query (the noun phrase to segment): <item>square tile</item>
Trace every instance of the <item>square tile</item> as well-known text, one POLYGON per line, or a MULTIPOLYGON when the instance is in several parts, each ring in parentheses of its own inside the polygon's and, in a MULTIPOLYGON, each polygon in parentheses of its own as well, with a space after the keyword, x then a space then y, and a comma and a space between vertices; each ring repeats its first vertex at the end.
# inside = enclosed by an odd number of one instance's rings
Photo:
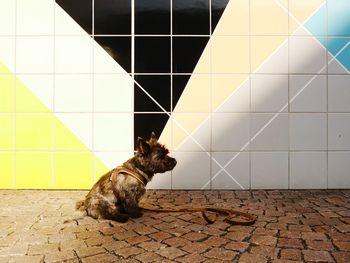
POLYGON ((16 152, 16 189, 53 189, 53 179, 52 170, 53 156, 51 152, 40 153, 36 152, 16 152))
POLYGON ((183 0, 172 0, 172 18, 173 34, 178 34, 182 35, 186 34, 193 35, 208 35, 210 32, 210 12, 209 7, 210 5, 209 0, 198 0, 195 2, 183 0), (193 12, 190 10, 197 10, 193 12))
POLYGON ((288 152, 251 152, 251 189, 288 189, 288 152))
MULTIPOLYGON (((271 0, 251 0, 250 5, 250 11, 251 33, 253 35, 288 35, 288 15, 286 11, 278 5, 275 1, 271 0)), ((284 2, 279 4, 283 6, 284 2)))
POLYGON ((92 157, 91 153, 73 153, 65 152, 59 153, 55 152, 54 155, 54 171, 55 185, 55 189, 90 189, 92 186, 92 157))
POLYGON ((53 111, 54 97, 54 76, 50 74, 17 74, 16 76, 18 81, 16 83, 16 112, 43 112, 53 111))
POLYGON ((291 112, 327 112, 327 75, 291 75, 289 78, 290 84, 289 88, 290 108, 291 112))
POLYGON ((15 115, 13 114, 0 114, 0 151, 3 150, 14 150, 15 142, 15 115))
POLYGON ((235 189, 239 190, 244 189, 249 189, 250 185, 250 166, 249 168, 250 158, 249 153, 245 152, 214 152, 212 155, 212 172, 211 178, 212 182, 212 189, 235 189), (226 166, 227 163, 230 162, 225 169, 230 175, 228 175, 224 170, 220 171, 222 168, 216 163, 218 162, 222 166, 226 166))
POLYGON ((320 113, 295 113, 290 115, 290 150, 327 150, 327 115, 320 113))
POLYGON ((249 16, 249 8, 250 2, 245 0, 237 0, 233 1, 225 0, 211 0, 211 16, 212 31, 214 35, 249 35, 249 29, 250 25, 249 16))
POLYGON ((0 35, 0 74, 5 74, 14 73, 15 71, 15 37, 11 37, 3 36, 0 35))
POLYGON ((14 159, 15 155, 13 152, 0 152, 0 189, 14 189, 14 182, 15 158, 14 159))
POLYGON ((151 0, 146 3, 142 0, 135 0, 135 34, 170 34, 170 24, 171 16, 170 12, 171 8, 171 0, 160 1, 156 0, 151 0))
POLYGON ((288 39, 283 36, 251 36, 251 70, 252 72, 272 74, 288 74, 288 39))
POLYGON ((350 151, 350 114, 346 113, 342 114, 338 113, 340 114, 329 114, 328 117, 328 149, 331 150, 346 150, 350 151))
POLYGON ((327 152, 290 152, 290 189, 323 189, 327 188, 327 152))
POLYGON ((15 35, 16 15, 16 1, 10 0, 4 0, 0 2, 0 35, 15 35))
POLYGON ((41 150, 52 151, 52 125, 53 123, 51 114, 16 114, 16 150, 41 150))
POLYGON ((349 175, 350 167, 350 152, 341 151, 341 152, 331 151, 333 152, 328 152, 328 188, 350 188, 350 179, 349 175))
MULTIPOLYGON (((192 131, 187 131, 188 135, 183 129, 182 131, 185 138, 176 148, 177 151, 191 152, 196 151, 210 151, 211 139, 211 130, 212 132, 211 125, 211 117, 209 117, 204 121, 196 128, 192 131)), ((183 114, 186 118, 194 120, 199 117, 197 114, 183 114)), ((177 121, 179 114, 174 113, 176 114, 172 114, 173 119, 171 120, 177 121)), ((176 124, 175 125, 176 127, 180 127, 176 124)), ((176 134, 177 136, 180 134, 176 134)))
POLYGON ((10 75, 1 75, 0 73, 0 112, 14 112, 15 108, 15 99, 14 101, 15 93, 15 81, 14 76, 10 75))
POLYGON ((134 100, 132 96, 133 92, 132 91, 133 87, 132 80, 130 76, 126 74, 105 74, 101 75, 94 75, 94 84, 93 88, 94 92, 93 96, 94 108, 94 112, 132 112, 133 108, 134 100))
POLYGON ((94 17, 95 15, 94 24, 95 34, 131 34, 131 1, 127 0, 118 0, 117 4, 114 0, 99 0, 94 3, 94 17))
POLYGON ((334 36, 350 36, 350 32, 348 27, 346 26, 340 26, 343 25, 347 25, 348 21, 348 15, 350 11, 350 9, 348 1, 344 0, 329 0, 327 4, 328 10, 328 34, 334 36))
POLYGON ((196 113, 209 112, 211 111, 210 107, 211 93, 211 76, 206 74, 193 74, 184 88, 185 88, 175 108, 175 112, 188 113, 196 113), (192 98, 196 98, 195 100, 192 98))
POLYGON ((171 65, 171 37, 135 37, 135 72, 140 73, 169 73, 171 68, 170 63, 171 65))
POLYGON ((17 19, 16 23, 17 29, 17 34, 22 35, 52 35, 54 32, 54 7, 55 3, 54 1, 40 0, 33 1, 21 0, 17 0, 16 4, 17 8, 17 13, 16 15, 17 19))
POLYGON ((78 12, 80 17, 83 16, 85 17, 85 21, 82 27, 71 17, 67 11, 60 6, 61 3, 68 11, 67 5, 66 7, 62 1, 56 1, 55 8, 54 6, 55 12, 55 22, 54 24, 56 37, 58 35, 74 35, 78 36, 79 35, 84 36, 88 33, 91 34, 92 22, 92 9, 91 7, 92 1, 88 1, 84 3, 84 11, 80 7, 79 2, 64 1, 67 2, 73 3, 73 8, 75 7, 78 12))
POLYGON ((328 106, 329 112, 350 112, 350 91, 349 87, 350 75, 329 75, 328 78, 328 106))
POLYGON ((318 41, 318 40, 311 36, 291 36, 289 39, 289 53, 290 69, 290 73, 311 74, 315 74, 326 73, 327 63, 327 54, 326 50, 318 41))
POLYGON ((93 47, 93 39, 89 36, 55 36, 55 73, 92 73, 93 65, 92 67, 93 47))
POLYGON ((54 127, 54 149, 60 151, 74 150, 77 151, 90 151, 92 148, 92 113, 56 113, 55 116, 54 127))
POLYGON ((289 118, 288 114, 251 114, 251 136, 250 134, 251 141, 251 150, 258 151, 281 151, 289 149, 289 118))
POLYGON ((221 74, 216 74, 211 76, 212 82, 211 81, 212 93, 211 95, 212 99, 212 109, 218 112, 250 112, 250 84, 249 75, 241 75, 231 74, 227 75, 221 74))
POLYGON ((249 148, 250 117, 249 114, 239 113, 217 113, 212 115, 212 151, 242 151, 250 149, 249 148))
POLYGON ((172 172, 170 171, 167 172, 159 174, 155 174, 151 181, 147 184, 147 189, 159 189, 170 190, 172 185, 172 172))
POLYGON ((252 75, 251 82, 251 108, 252 112, 286 112, 288 109, 288 75, 252 75))
POLYGON ((94 72, 99 72, 104 73, 108 73, 110 72, 115 73, 119 72, 116 65, 112 68, 108 69, 109 63, 106 57, 102 55, 98 48, 104 49, 108 56, 112 58, 116 63, 122 67, 125 72, 131 72, 131 36, 123 37, 110 36, 104 37, 95 36, 93 45, 94 47, 94 72), (100 45, 100 47, 96 46, 100 45), (106 70, 104 71, 104 67, 106 70))
POLYGON ((173 174, 172 181, 172 189, 210 189, 210 157, 207 153, 201 152, 174 152, 173 155, 177 161, 177 165, 174 169, 172 173, 173 174))
POLYGON ((55 80, 55 112, 91 112, 93 103, 92 84, 92 76, 83 74, 78 75, 76 74, 69 75, 56 75, 55 80))
POLYGON ((211 36, 211 49, 212 69, 212 73, 250 73, 249 45, 249 36, 211 36))
POLYGON ((121 114, 113 114, 102 113, 98 114, 94 114, 94 136, 93 134, 94 149, 98 151, 129 151, 133 149, 133 114, 129 113, 121 114))
MULTIPOLYGON (((17 73, 53 73, 54 55, 54 40, 52 36, 33 36, 19 37, 19 35, 16 39, 16 69, 17 73)), ((66 55, 65 53, 61 56, 66 55)))

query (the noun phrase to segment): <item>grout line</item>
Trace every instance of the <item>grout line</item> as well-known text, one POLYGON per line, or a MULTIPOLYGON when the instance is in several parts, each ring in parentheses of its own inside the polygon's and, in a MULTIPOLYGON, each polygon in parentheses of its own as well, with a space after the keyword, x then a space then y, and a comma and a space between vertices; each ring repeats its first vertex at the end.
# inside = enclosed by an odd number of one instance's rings
POLYGON ((56 5, 55 0, 51 0, 53 3, 53 89, 52 110, 52 185, 53 189, 56 189, 55 160, 55 127, 54 116, 56 116, 55 111, 55 98, 56 100, 55 91, 56 93, 55 86, 56 77, 55 79, 56 64, 55 62, 56 54, 55 56, 56 44, 56 38, 55 34, 56 30, 55 31, 56 25, 56 20, 55 11, 56 5))
MULTIPOLYGON (((135 82, 135 0, 131 0, 131 75, 132 79, 131 90, 131 104, 134 112, 135 107, 134 104, 135 98, 134 100, 135 92, 134 94, 135 88, 134 84, 135 82)), ((134 113, 132 113, 132 132, 131 141, 132 149, 130 150, 134 151, 135 147, 134 143, 135 133, 135 122, 134 113)))
POLYGON ((94 75, 95 67, 95 15, 95 0, 91 0, 92 2, 92 53, 92 74, 91 78, 92 84, 92 103, 91 124, 91 150, 92 164, 91 162, 92 168, 91 166, 92 172, 92 176, 91 181, 92 179, 92 185, 94 185, 95 179, 95 152, 94 154, 95 148, 95 144, 94 140, 95 128, 94 129, 95 123, 95 119, 94 121, 95 116, 94 111, 95 113, 95 102, 94 98, 95 92, 94 82, 95 78, 94 79, 95 73, 94 75))
MULTIPOLYGON (((171 149, 173 149, 173 120, 172 116, 174 104, 173 106, 173 0, 170 0, 170 34, 171 38, 170 57, 170 73, 171 71, 170 80, 170 105, 171 116, 169 116, 171 128, 171 149)), ((171 171, 170 182, 170 189, 173 190, 173 171, 171 171)))
POLYGON ((16 99, 17 91, 17 80, 16 82, 17 76, 17 3, 18 5, 17 0, 15 0, 15 16, 14 35, 15 33, 14 40, 15 49, 14 56, 14 106, 14 176, 13 181, 15 191, 17 188, 17 104, 17 97, 16 99))
POLYGON ((329 117, 328 110, 329 112, 328 99, 328 89, 329 91, 328 83, 329 77, 328 79, 329 67, 328 61, 329 55, 328 56, 329 50, 329 45, 328 26, 328 0, 326 0, 326 46, 326 113, 327 111, 326 120, 326 147, 327 151, 326 158, 326 174, 327 190, 329 187, 329 182, 328 165, 329 161, 328 152, 329 148, 328 150, 329 138, 328 140, 329 132, 328 126, 329 122, 329 117))
MULTIPOLYGON (((212 32, 212 0, 209 0, 209 30, 210 38, 208 39, 209 51, 210 55, 209 55, 210 75, 210 116, 209 114, 210 122, 210 144, 209 148, 210 154, 210 158, 212 161, 213 155, 213 150, 212 152, 213 146, 213 108, 212 104, 213 98, 212 93, 213 95, 213 88, 212 67, 212 48, 211 44, 212 32)), ((210 168, 209 174, 210 186, 210 190, 214 189, 213 188, 212 184, 213 185, 212 175, 213 167, 212 162, 211 160, 209 164, 210 168)))
MULTIPOLYGON (((251 0, 249 0, 249 9, 248 13, 249 19, 249 77, 249 125, 249 150, 251 149, 251 141, 252 121, 252 113, 251 115, 252 107, 252 88, 251 90, 252 82, 252 75, 251 56, 251 43, 252 39, 251 32, 252 31, 251 26, 251 0)), ((249 189, 253 188, 252 187, 252 172, 251 165, 252 167, 251 156, 251 152, 249 151, 249 189)), ((244 80, 244 82, 242 84, 246 82, 244 80)))
MULTIPOLYGON (((290 74, 288 74, 288 102, 287 100, 288 106, 288 161, 287 159, 288 165, 288 184, 287 188, 290 189, 290 176, 291 172, 290 165, 290 132, 291 134, 290 127, 290 114, 291 110, 290 103, 290 74)), ((290 34, 291 36, 290 27, 290 18, 291 20, 290 11, 290 0, 288 0, 288 35, 287 50, 288 54, 287 59, 288 59, 287 63, 288 73, 290 72, 290 34)))

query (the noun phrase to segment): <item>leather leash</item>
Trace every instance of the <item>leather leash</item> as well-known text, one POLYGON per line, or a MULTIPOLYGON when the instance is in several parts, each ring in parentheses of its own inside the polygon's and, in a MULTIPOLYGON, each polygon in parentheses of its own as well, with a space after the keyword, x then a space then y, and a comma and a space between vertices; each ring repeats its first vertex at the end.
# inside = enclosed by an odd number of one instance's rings
MULTIPOLYGON (((226 222, 232 225, 245 225, 245 226, 254 224, 257 220, 257 216, 247 213, 235 210, 224 208, 205 207, 203 208, 186 208, 162 209, 139 206, 144 210, 152 212, 200 212, 202 216, 208 224, 213 224, 217 219, 218 215, 222 215, 225 216, 224 222, 226 222), (234 216, 238 216, 244 220, 233 219, 234 216), (211 219, 208 215, 208 212, 214 213, 213 214, 211 219)), ((112 186, 113 192, 118 200, 119 195, 117 190, 115 189, 116 177, 121 173, 134 177, 136 179, 146 187, 148 180, 143 176, 136 171, 131 169, 124 166, 120 166, 115 168, 112 173, 110 177, 111 183, 112 181, 112 186)))

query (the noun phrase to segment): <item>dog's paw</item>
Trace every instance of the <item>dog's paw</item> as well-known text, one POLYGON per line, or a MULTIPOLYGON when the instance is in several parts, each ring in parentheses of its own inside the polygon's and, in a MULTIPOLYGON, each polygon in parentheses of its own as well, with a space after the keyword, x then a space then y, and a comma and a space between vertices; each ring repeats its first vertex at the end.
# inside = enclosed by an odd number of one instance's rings
POLYGON ((112 219, 115 221, 122 223, 124 223, 128 221, 129 217, 127 214, 117 213, 115 215, 114 214, 112 219))
POLYGON ((129 213, 129 216, 132 218, 139 218, 143 216, 143 213, 142 212, 138 210, 139 211, 133 211, 129 213))

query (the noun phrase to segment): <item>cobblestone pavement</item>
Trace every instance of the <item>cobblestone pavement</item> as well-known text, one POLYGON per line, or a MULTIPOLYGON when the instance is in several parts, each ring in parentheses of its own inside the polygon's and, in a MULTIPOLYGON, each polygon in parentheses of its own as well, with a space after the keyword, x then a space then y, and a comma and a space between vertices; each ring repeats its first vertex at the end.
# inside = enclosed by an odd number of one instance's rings
POLYGON ((145 212, 143 217, 123 224, 105 220, 98 221, 88 217, 64 223, 67 219, 78 218, 73 205, 87 193, 83 191, 0 191, 0 262, 85 262, 240 262, 273 262, 277 263, 298 262, 350 262, 350 190, 338 191, 325 191, 149 191, 144 200, 145 204, 158 204, 163 207, 208 206, 227 207, 249 212, 259 216, 257 223, 252 226, 232 226, 224 223, 220 217, 216 223, 208 226, 198 213, 161 213, 145 212))

